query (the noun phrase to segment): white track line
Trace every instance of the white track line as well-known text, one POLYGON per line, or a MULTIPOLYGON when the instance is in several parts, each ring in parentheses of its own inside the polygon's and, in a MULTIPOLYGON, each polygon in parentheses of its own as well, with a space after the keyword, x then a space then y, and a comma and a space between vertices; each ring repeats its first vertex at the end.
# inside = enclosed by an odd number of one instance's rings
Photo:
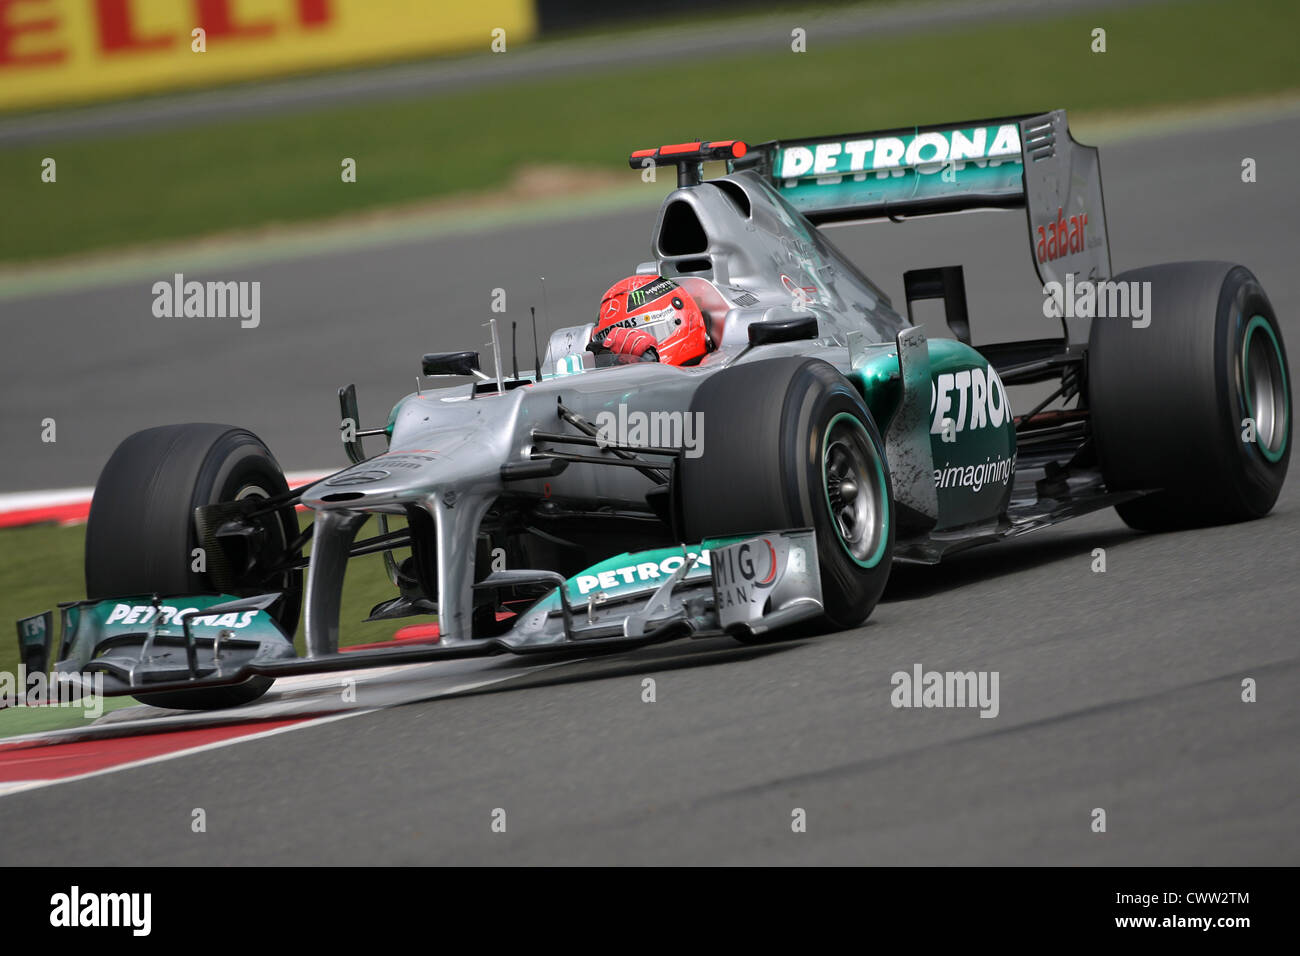
POLYGON ((4 493, 0 495, 0 513, 89 502, 93 494, 93 487, 4 493))
MULTIPOLYGON (((388 709, 410 703, 424 702, 503 682, 525 674, 531 674, 570 662, 547 662, 525 671, 510 671, 467 680, 438 690, 427 696, 420 695, 407 700, 394 701, 377 707, 346 711, 308 719, 287 726, 256 732, 123 763, 82 774, 52 779, 38 779, 0 783, 0 798, 11 794, 90 778, 178 758, 240 743, 388 709)), ((269 716, 262 719, 294 719, 291 713, 281 717, 269 716)), ((187 726, 174 732, 204 728, 187 726)), ((140 731, 145 734, 150 732, 146 724, 140 731)), ((156 732, 171 732, 160 726, 156 732)), ((58 746, 58 741, 52 741, 49 746, 58 746)))
MULTIPOLYGON (((0 514, 16 511, 81 503, 89 503, 93 495, 93 487, 72 488, 0 493, 0 514)), ((315 469, 315 470, 287 472, 285 477, 290 486, 306 484, 333 473, 333 470, 315 469)))
POLYGON ((248 741, 266 738, 279 734, 371 713, 384 708, 371 708, 304 720, 290 725, 239 736, 140 759, 85 773, 60 778, 0 783, 0 797, 18 793, 96 777, 217 749, 248 741))

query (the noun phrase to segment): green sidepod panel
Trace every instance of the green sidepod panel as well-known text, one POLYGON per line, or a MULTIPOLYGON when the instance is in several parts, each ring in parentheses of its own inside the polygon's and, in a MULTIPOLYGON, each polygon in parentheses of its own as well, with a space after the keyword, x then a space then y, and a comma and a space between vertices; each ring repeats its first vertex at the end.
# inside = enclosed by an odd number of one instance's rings
MULTIPOLYGON (((931 370, 930 435, 939 512, 936 531, 995 520, 1005 512, 1014 475, 1016 444, 1014 419, 1006 390, 994 369, 976 350, 955 339, 929 339, 927 343, 931 370)), ((901 397, 896 348, 890 347, 872 351, 848 376, 854 381, 882 432, 887 429, 901 397)))

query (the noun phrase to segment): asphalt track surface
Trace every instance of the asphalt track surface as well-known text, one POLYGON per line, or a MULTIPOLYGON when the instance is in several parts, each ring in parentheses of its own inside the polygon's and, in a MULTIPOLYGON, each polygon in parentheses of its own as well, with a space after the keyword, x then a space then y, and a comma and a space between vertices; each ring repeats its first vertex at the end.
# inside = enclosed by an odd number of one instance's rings
MULTIPOLYGON (((1291 481, 1270 518, 1252 524, 1159 536, 1133 534, 1109 511, 958 558, 937 569, 899 568, 869 624, 860 630, 755 649, 715 639, 545 668, 495 661, 494 683, 146 766, 0 798, 1 863, 790 863, 1295 864, 1300 861, 1300 667, 1295 626, 1300 565, 1300 486, 1291 481), (924 669, 998 671, 1001 711, 895 709, 890 702, 892 673, 924 669), (206 809, 208 833, 190 832, 193 808, 206 809), (1240 702, 1244 677, 1257 681, 1258 702, 1240 702), (794 809, 807 811, 807 833, 791 832, 794 809), (1105 548, 1107 572, 1092 573, 1093 549, 1105 548), (1107 811, 1107 832, 1091 831, 1094 808, 1107 811), (655 679, 656 702, 643 703, 643 679, 655 679), (506 811, 506 833, 491 830, 496 809, 506 811)), ((650 213, 626 213, 455 239, 448 238, 264 266, 214 278, 262 279, 264 320, 257 330, 166 323, 149 315, 149 282, 0 303, 9 348, 4 359, 6 488, 87 484, 120 435, 163 420, 233 420, 261 432, 289 467, 317 466, 334 453, 334 387, 355 377, 367 423, 379 420, 413 373, 421 351, 478 346, 491 288, 507 288, 512 315, 525 314, 539 272, 547 277, 551 322, 588 315, 602 290, 646 255, 650 213), (31 421, 57 416, 59 442, 41 448, 31 421)), ((1102 153, 1115 268, 1176 259, 1229 258, 1251 265, 1270 293, 1293 349, 1299 341, 1295 222, 1300 186, 1290 172, 1300 124, 1296 119, 1121 143, 1102 153), (1243 156, 1258 160, 1259 182, 1239 181, 1243 156)), ((902 268, 965 264, 976 342, 1045 335, 1020 215, 1005 212, 836 232, 834 237, 900 300, 902 268)))

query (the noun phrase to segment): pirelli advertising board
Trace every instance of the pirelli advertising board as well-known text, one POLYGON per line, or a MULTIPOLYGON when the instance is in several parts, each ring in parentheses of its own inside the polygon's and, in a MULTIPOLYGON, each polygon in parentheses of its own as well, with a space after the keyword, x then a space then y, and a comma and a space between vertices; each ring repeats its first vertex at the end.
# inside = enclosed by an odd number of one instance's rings
POLYGON ((181 0, 0 0, 0 112, 104 99, 425 55, 494 49, 528 41, 536 32, 537 16, 531 0, 181 0))

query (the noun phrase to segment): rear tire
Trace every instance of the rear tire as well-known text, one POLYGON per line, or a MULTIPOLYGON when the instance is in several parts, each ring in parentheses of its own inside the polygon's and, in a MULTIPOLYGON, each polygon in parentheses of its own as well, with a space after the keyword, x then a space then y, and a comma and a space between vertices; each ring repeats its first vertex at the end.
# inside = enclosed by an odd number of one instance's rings
MULTIPOLYGON (((207 573, 192 571, 194 549, 199 547, 193 509, 250 496, 270 497, 288 491, 282 471, 266 446, 249 431, 219 424, 184 424, 145 429, 123 440, 107 463, 96 485, 87 526, 85 562, 86 590, 89 600, 156 593, 163 596, 220 592, 207 573)), ((179 709, 205 709, 235 706, 257 699, 269 689, 274 679, 258 675, 237 685, 137 695, 142 704, 179 709)), ((296 631, 301 602, 301 572, 293 571, 275 581, 239 582, 232 590, 238 597, 280 589, 285 595, 271 610, 273 618, 290 639, 296 631)), ((298 521, 292 504, 268 517, 262 533, 282 547, 298 534, 298 521)))
POLYGON ((893 542, 892 495, 882 442, 870 413, 853 386, 828 363, 812 359, 791 356, 739 365, 708 377, 694 395, 691 411, 702 415, 704 455, 680 460, 678 473, 683 533, 690 542, 718 536, 811 527, 815 529, 826 622, 839 630, 859 626, 868 618, 882 593, 891 568, 893 542))
POLYGON ((1272 509, 1284 481, 1289 463, 1291 419, 1288 369, 1285 350, 1273 308, 1256 277, 1243 266, 1217 262, 1183 262, 1140 268, 1115 277, 1115 282, 1150 282, 1150 326, 1135 329, 1129 319, 1093 319, 1088 356, 1088 395, 1098 456, 1107 486, 1113 491, 1160 489, 1116 507, 1125 523, 1139 530, 1173 530, 1260 518, 1272 509), (1254 422, 1255 440, 1250 442, 1246 419, 1254 422))

